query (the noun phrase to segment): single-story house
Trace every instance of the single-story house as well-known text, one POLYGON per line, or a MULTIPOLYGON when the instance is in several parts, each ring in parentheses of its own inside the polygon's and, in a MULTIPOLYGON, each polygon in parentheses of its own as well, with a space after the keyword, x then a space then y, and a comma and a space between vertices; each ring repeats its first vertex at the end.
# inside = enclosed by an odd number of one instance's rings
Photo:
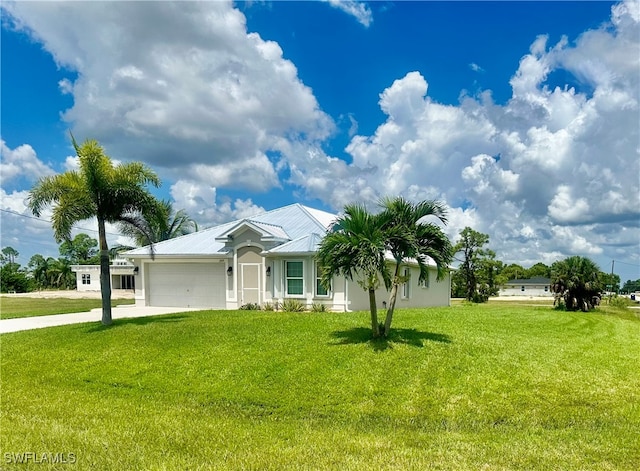
POLYGON ((528 279, 513 279, 508 281, 499 291, 499 296, 519 296, 542 297, 552 297, 553 295, 550 288, 551 279, 544 277, 536 277, 528 279))
MULTIPOLYGON (((111 275, 111 289, 121 289, 133 291, 135 287, 134 266, 130 261, 122 258, 116 258, 110 263, 109 272, 111 275)), ((71 265, 71 271, 76 273, 76 286, 79 291, 100 291, 100 265, 71 265)))
MULTIPOLYGON (((132 290, 135 288, 134 266, 130 261, 120 258, 116 258, 110 263, 111 289, 132 290)), ((71 270, 76 273, 77 291, 101 291, 100 276, 100 265, 72 265, 71 270)))
MULTIPOLYGON (((234 221, 155 244, 153 258, 147 246, 120 254, 133 263, 135 274, 135 299, 137 305, 188 307, 219 309, 237 309, 249 303, 277 305, 288 299, 297 299, 309 307, 317 303, 325 304, 328 310, 337 311, 367 310, 369 306, 368 295, 357 282, 338 277, 334 278, 330 289, 326 290, 320 283, 319 268, 314 259, 317 247, 337 216, 333 214, 298 204, 293 204, 252 217, 234 221)), ((437 282, 435 264, 431 265, 429 281, 418 285, 418 265, 406 264, 402 272, 411 277, 400 291, 396 307, 447 306, 450 302, 450 275, 437 282)), ((389 298, 384 286, 377 291, 377 299, 381 307, 389 298)))

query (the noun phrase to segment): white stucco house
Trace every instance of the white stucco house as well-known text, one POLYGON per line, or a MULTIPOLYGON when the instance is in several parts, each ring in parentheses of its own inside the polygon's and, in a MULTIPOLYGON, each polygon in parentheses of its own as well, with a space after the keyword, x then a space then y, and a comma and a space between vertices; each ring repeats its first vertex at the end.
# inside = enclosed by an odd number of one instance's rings
MULTIPOLYGON (((111 263, 110 267, 111 283, 111 288, 119 290, 134 290, 135 277, 134 274, 135 267, 130 261, 120 258, 115 258, 111 263)), ((76 277, 77 291, 101 291, 100 276, 100 265, 72 265, 71 270, 76 273, 76 277)))
MULTIPOLYGON (((308 307, 316 303, 324 303, 328 310, 339 311, 368 310, 368 294, 356 282, 336 277, 329 291, 321 286, 314 256, 318 245, 337 216, 296 203, 249 218, 234 221, 156 244, 153 259, 147 247, 129 251, 122 254, 134 267, 136 305, 190 307, 217 309, 236 309, 248 303, 255 303, 260 305, 281 303, 288 298, 298 299, 308 307)), ((412 279, 402 287, 396 307, 447 306, 450 302, 450 276, 436 283, 436 265, 431 266, 429 281, 418 285, 418 266, 409 264, 402 269, 412 279)), ((388 295, 383 286, 376 295, 380 306, 388 299, 388 295)))
POLYGON ((542 297, 553 297, 550 287, 551 279, 544 277, 535 277, 528 279, 513 279, 508 281, 499 291, 499 296, 519 296, 542 297))

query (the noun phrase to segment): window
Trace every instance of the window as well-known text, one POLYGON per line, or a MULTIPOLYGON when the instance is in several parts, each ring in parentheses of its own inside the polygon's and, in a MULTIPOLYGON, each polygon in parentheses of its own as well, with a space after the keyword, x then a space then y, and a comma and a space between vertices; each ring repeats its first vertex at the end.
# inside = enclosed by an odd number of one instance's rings
POLYGON ((524 292, 525 290, 525 286, 521 286, 521 291, 524 292))
POLYGON ((423 280, 419 282, 419 286, 423 288, 429 288, 430 282, 430 278, 429 273, 427 270, 427 275, 424 280, 423 280))
POLYGON ((285 261, 286 294, 289 296, 301 296, 304 294, 303 261, 285 261))
POLYGON ((403 274, 404 277, 407 281, 404 282, 402 286, 402 298, 408 299, 410 296, 410 285, 409 281, 410 275, 410 269, 406 268, 405 267, 403 274))
POLYGON ((321 280, 321 271, 320 267, 317 263, 316 266, 316 297, 328 297, 329 295, 329 291, 322 285, 321 280))
POLYGON ((549 286, 544 286, 544 292, 548 292, 549 290, 549 286))
POLYGON ((89 274, 82 274, 81 281, 83 285, 90 285, 91 283, 91 275, 89 274))

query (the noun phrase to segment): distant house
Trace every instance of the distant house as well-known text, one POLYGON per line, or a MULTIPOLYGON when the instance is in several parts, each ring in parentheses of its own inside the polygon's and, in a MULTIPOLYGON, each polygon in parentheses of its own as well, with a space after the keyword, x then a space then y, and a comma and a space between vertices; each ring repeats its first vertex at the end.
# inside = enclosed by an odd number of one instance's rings
POLYGON ((542 297, 552 297, 553 295, 550 288, 551 279, 544 277, 536 277, 528 279, 513 279, 508 281, 499 291, 499 296, 519 296, 542 297))
MULTIPOLYGON (((111 289, 134 290, 135 287, 134 265, 126 259, 116 258, 110 263, 111 289)), ((100 265, 72 265, 71 269, 76 275, 77 291, 101 291, 100 276, 100 265)))
MULTIPOLYGON (((249 218, 234 221, 155 244, 153 260, 147 247, 122 253, 135 267, 135 297, 137 305, 235 309, 250 303, 261 305, 281 303, 288 299, 296 299, 308 307, 322 302, 328 310, 339 311, 365 310, 369 308, 368 295, 357 282, 335 277, 329 290, 321 286, 318 266, 314 258, 318 246, 335 219, 336 215, 298 204, 293 204, 249 218)), ((408 264, 401 269, 411 279, 402 286, 398 296, 397 307, 447 306, 450 301, 450 276, 436 283, 436 266, 432 263, 428 282, 418 284, 418 264, 408 264)), ((383 286, 376 294, 381 307, 389 296, 383 286)))

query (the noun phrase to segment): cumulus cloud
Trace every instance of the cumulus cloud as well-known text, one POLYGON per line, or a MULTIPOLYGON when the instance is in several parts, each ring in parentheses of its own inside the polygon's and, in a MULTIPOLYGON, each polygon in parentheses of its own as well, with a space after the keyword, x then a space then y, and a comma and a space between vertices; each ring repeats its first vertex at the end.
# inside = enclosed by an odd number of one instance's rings
POLYGON ((231 200, 226 198, 219 201, 217 199, 217 192, 215 186, 204 186, 199 181, 180 180, 171 186, 171 195, 175 201, 175 207, 185 209, 188 214, 200 224, 205 226, 218 224, 232 220, 246 218, 256 215, 265 211, 262 207, 254 204, 251 199, 242 200, 242 199, 231 200))
POLYGON ((26 31, 43 44, 59 64, 78 74, 59 82, 61 92, 73 94, 74 105, 63 114, 78 139, 95 138, 101 142, 112 157, 124 160, 141 160, 151 165, 164 167, 177 178, 192 178, 195 171, 214 175, 216 186, 248 188, 261 191, 277 186, 275 172, 278 156, 266 157, 280 139, 323 140, 333 131, 334 123, 320 108, 311 90, 300 81, 293 63, 285 59, 279 45, 247 31, 244 14, 226 2, 122 2, 115 9, 110 2, 19 2, 3 4, 15 28, 26 31))
MULTIPOLYGON (((15 26, 31 32, 61 65, 78 73, 60 82, 60 91, 73 94, 74 104, 64 115, 78 138, 91 137, 100 140, 113 158, 141 160, 170 172, 175 183, 170 190, 177 206, 214 223, 262 210, 249 199, 232 201, 217 197, 218 189, 232 187, 262 191, 281 185, 283 175, 308 198, 317 198, 339 210, 346 202, 363 201, 373 205, 381 195, 399 194, 412 199, 438 198, 450 204, 449 235, 453 237, 466 225, 487 233, 504 261, 549 263, 568 254, 606 255, 637 253, 640 213, 640 103, 640 2, 628 0, 612 7, 611 22, 574 38, 564 38, 552 45, 544 34, 536 38, 513 70, 510 99, 504 104, 494 103, 488 90, 475 97, 463 96, 457 106, 438 103, 429 96, 429 85, 420 71, 409 71, 380 91, 379 106, 386 117, 370 135, 360 134, 354 124, 346 150, 350 162, 327 154, 322 147, 335 125, 321 109, 311 90, 300 81, 294 64, 284 58, 280 46, 246 30, 245 17, 228 2, 122 2, 116 10, 110 3, 78 2, 24 2, 3 4, 15 26), (574 77, 576 86, 551 86, 549 76, 559 71, 574 77)), ((370 8, 360 2, 331 2, 367 26, 371 20, 370 8)))
POLYGON ((4 140, 0 140, 0 173, 2 177, 3 183, 5 185, 12 180, 23 177, 31 181, 35 181, 44 176, 51 175, 55 172, 50 166, 42 162, 37 156, 33 148, 28 144, 23 144, 14 149, 10 149, 6 144, 4 140))
POLYGON ((640 93, 640 3, 628 0, 613 7, 611 23, 584 33, 571 43, 567 37, 552 45, 544 35, 536 37, 516 68, 511 79, 512 97, 503 105, 494 104, 488 91, 475 98, 463 97, 458 106, 446 106, 433 101, 428 95, 429 87, 421 72, 409 72, 381 92, 379 104, 386 117, 372 135, 355 135, 345 150, 352 156, 351 164, 334 164, 329 156, 316 152, 317 167, 297 165, 296 181, 312 195, 336 205, 355 200, 375 201, 381 194, 426 195, 443 199, 451 206, 451 222, 457 231, 467 225, 490 234, 493 245, 507 261, 551 261, 570 254, 599 255, 625 245, 627 259, 636 257, 640 214, 640 111, 638 101, 640 93), (574 76, 582 88, 548 85, 549 74, 559 70, 574 76), (328 183, 339 177, 343 181, 337 191, 328 183))

